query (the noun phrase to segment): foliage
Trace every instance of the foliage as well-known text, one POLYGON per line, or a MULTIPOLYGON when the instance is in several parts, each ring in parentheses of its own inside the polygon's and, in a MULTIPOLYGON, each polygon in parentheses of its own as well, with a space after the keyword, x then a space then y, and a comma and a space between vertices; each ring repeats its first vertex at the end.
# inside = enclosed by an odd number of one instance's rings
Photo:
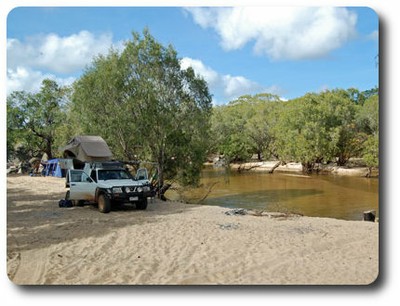
POLYGON ((224 106, 219 106, 215 108, 212 120, 213 135, 216 142, 213 147, 215 152, 222 154, 230 160, 242 161, 249 160, 253 154, 257 154, 259 159, 262 155, 267 158, 272 156, 284 162, 293 161, 301 162, 305 171, 312 171, 316 163, 327 162, 335 162, 339 165, 345 165, 351 157, 365 157, 371 166, 377 166, 377 156, 378 141, 377 132, 379 128, 378 99, 377 90, 362 92, 352 88, 347 90, 338 89, 319 93, 310 93, 287 102, 280 101, 278 97, 267 94, 261 94, 253 96, 244 96, 224 106))
POLYGON ((363 145, 362 156, 367 166, 372 167, 377 167, 379 164, 379 99, 377 95, 374 95, 367 99, 365 103, 357 115, 357 121, 359 125, 362 132, 366 135, 366 140, 363 145))
POLYGON ((378 135, 369 135, 367 139, 364 144, 363 157, 363 158, 365 162, 368 167, 377 167, 379 164, 379 140, 378 135))
POLYGON ((257 154, 259 160, 262 155, 269 156, 273 154, 272 139, 273 141, 272 126, 275 121, 275 112, 279 105, 279 97, 271 94, 259 94, 252 96, 248 95, 242 96, 226 105, 218 106, 214 108, 212 120, 212 125, 214 144, 214 149, 224 156, 228 161, 244 161, 249 159, 253 154, 257 154))
POLYGON ((50 159, 58 152, 55 143, 57 137, 56 130, 64 123, 64 109, 67 99, 69 89, 61 87, 53 80, 45 79, 42 83, 42 87, 38 93, 28 93, 23 91, 15 92, 8 96, 7 101, 7 154, 9 159, 17 157, 23 160, 46 153, 50 159))
POLYGON ((211 113, 211 98, 205 81, 196 76, 192 68, 182 70, 176 52, 172 46, 165 47, 158 43, 146 29, 142 37, 134 32, 132 41, 127 42, 124 49, 121 53, 111 49, 108 55, 97 57, 74 86, 73 103, 73 111, 82 123, 83 132, 101 135, 111 147, 116 157, 130 160, 137 159, 148 159, 158 162, 160 169, 159 178, 162 184, 165 178, 177 177, 182 184, 193 184, 197 182, 202 165, 206 157, 209 139, 209 120, 211 113))

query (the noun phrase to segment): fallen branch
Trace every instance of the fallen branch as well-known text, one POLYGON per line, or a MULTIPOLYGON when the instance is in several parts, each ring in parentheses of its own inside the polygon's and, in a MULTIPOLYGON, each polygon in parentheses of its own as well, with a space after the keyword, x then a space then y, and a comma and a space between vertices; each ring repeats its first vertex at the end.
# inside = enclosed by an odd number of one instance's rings
POLYGON ((219 182, 213 182, 208 189, 207 193, 203 196, 204 197, 200 199, 197 203, 198 204, 204 201, 208 196, 211 192, 213 187, 219 182))
POLYGON ((248 167, 247 168, 245 163, 242 169, 242 165, 239 165, 238 169, 237 167, 237 171, 240 173, 242 171, 249 171, 255 168, 261 167, 263 165, 261 164, 255 164, 251 165, 248 167))
POLYGON ((276 168, 280 166, 282 163, 281 161, 278 162, 271 168, 272 169, 267 172, 271 174, 272 174, 276 168))

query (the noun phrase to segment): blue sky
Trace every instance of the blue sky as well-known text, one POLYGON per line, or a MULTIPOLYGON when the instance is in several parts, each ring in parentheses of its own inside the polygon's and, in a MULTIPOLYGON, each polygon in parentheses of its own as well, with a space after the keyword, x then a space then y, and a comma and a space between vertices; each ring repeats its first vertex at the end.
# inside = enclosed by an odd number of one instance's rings
POLYGON ((327 89, 352 87, 365 90, 378 86, 378 69, 375 58, 378 53, 378 17, 372 9, 360 7, 250 7, 235 7, 105 7, 101 8, 91 7, 22 7, 13 9, 7 17, 7 93, 17 90, 37 91, 43 78, 52 78, 64 85, 68 85, 78 78, 95 55, 108 52, 110 47, 123 49, 123 42, 131 38, 132 31, 141 32, 147 26, 152 35, 164 45, 172 44, 177 51, 183 68, 190 66, 207 81, 215 104, 227 103, 241 95, 265 92, 276 94, 285 99, 297 98, 308 92, 317 92, 327 89))

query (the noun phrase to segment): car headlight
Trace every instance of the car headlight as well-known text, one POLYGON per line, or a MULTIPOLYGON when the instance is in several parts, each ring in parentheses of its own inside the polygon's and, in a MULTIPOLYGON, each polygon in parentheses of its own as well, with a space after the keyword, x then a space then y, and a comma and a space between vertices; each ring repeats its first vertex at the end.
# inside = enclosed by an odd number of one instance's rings
POLYGON ((137 192, 143 192, 143 188, 142 187, 138 187, 137 190, 137 192))
POLYGON ((135 191, 135 187, 131 186, 127 186, 126 188, 125 186, 125 191, 126 193, 130 193, 135 191))
POLYGON ((113 187, 112 189, 113 193, 122 193, 122 188, 120 187, 113 187))

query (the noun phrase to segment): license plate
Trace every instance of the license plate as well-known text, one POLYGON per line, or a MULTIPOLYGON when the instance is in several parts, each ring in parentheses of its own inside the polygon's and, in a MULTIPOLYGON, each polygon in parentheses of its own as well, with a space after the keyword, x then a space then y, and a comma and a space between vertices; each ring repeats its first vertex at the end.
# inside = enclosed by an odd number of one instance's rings
POLYGON ((129 197, 129 201, 138 201, 138 197, 137 196, 135 197, 129 197))

